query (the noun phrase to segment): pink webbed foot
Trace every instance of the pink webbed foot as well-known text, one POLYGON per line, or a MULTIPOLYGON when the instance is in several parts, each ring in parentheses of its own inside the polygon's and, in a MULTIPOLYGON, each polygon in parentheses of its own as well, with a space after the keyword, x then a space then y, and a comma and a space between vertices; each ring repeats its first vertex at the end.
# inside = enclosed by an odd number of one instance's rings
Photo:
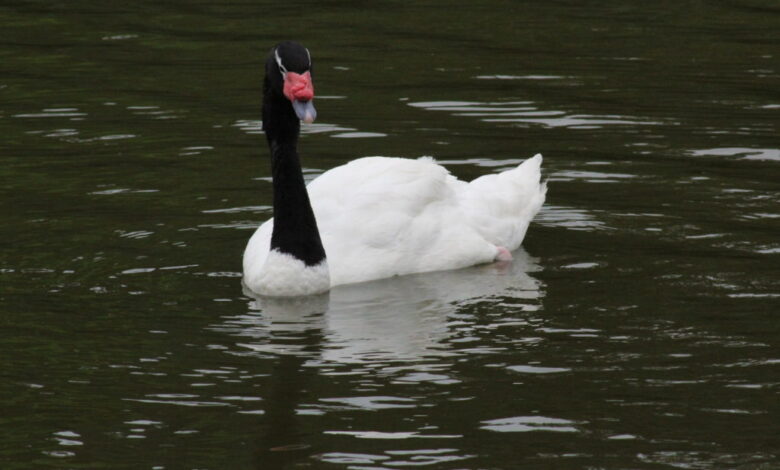
POLYGON ((513 258, 511 252, 506 248, 498 245, 497 250, 498 250, 495 259, 495 261, 503 261, 501 262, 511 261, 513 258))

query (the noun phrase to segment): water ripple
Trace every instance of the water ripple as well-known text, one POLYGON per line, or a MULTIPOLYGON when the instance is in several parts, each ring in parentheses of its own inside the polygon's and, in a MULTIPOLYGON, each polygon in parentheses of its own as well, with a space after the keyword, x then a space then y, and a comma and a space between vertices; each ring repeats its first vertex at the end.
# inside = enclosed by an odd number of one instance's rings
POLYGON ((464 437, 462 435, 446 434, 421 434, 416 431, 405 432, 401 431, 391 432, 369 431, 341 431, 336 430, 332 431, 324 431, 324 434, 335 435, 347 435, 362 439, 448 439, 452 439, 464 437))
POLYGON ((571 230, 579 230, 588 231, 609 229, 605 223, 599 220, 587 210, 568 207, 549 205, 545 205, 535 219, 535 222, 550 227, 562 227, 571 230))
POLYGON ((321 398, 320 401, 326 403, 337 403, 343 405, 342 409, 377 410, 385 409, 408 408, 413 408, 417 407, 414 399, 401 397, 385 396, 365 396, 361 397, 327 398, 321 398))
POLYGON ((723 148, 715 148, 692 150, 689 153, 693 156, 711 156, 734 157, 738 157, 742 160, 773 161, 780 161, 780 149, 766 148, 725 147, 723 148))
POLYGON ((519 416, 517 417, 505 418, 483 421, 481 429, 498 432, 528 432, 537 431, 560 432, 578 432, 579 430, 574 426, 576 422, 564 419, 541 416, 519 416))
POLYGON ((539 125, 551 128, 596 129, 606 126, 652 126, 674 124, 674 120, 668 119, 660 120, 634 116, 569 113, 561 110, 546 110, 535 107, 532 101, 482 102, 452 101, 428 101, 407 103, 410 106, 431 111, 444 111, 456 116, 463 116, 480 117, 482 121, 496 123, 513 123, 539 125))

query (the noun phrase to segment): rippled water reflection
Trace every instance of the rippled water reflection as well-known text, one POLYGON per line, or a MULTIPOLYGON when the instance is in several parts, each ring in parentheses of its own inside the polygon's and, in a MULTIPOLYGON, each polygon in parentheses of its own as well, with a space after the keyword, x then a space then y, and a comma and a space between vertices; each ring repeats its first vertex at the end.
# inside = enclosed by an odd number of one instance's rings
POLYGON ((0 467, 14 470, 49 468, 256 469, 543 468, 777 468, 780 457, 778 323, 780 300, 780 192, 778 134, 778 7, 769 0, 674 4, 627 1, 618 5, 488 2, 284 6, 265 2, 107 5, 80 1, 65 6, 34 1, 0 7, 4 28, 0 46, 1 224, 0 287, 0 467), (273 42, 293 35, 308 45, 315 56, 319 122, 303 128, 301 146, 307 180, 349 160, 366 155, 432 156, 465 180, 511 167, 537 152, 544 153, 549 198, 512 263, 338 287, 325 296, 284 302, 253 298, 241 289, 240 255, 255 226, 271 216, 270 178, 259 113, 262 57, 273 42))
MULTIPOLYGON (((215 329, 237 336, 251 338, 252 342, 241 342, 240 346, 256 352, 291 353, 287 344, 277 351, 273 340, 276 336, 310 330, 320 330, 323 336, 320 344, 323 361, 347 364, 382 364, 387 361, 416 361, 440 356, 453 357, 470 352, 475 338, 461 338, 459 333, 472 330, 464 327, 465 316, 457 312, 474 302, 503 303, 500 296, 509 296, 518 301, 540 299, 540 281, 531 278, 530 273, 540 270, 524 252, 519 251, 513 263, 501 263, 450 272, 409 276, 355 285, 342 286, 325 295, 302 299, 277 299, 259 298, 252 302, 250 313, 228 321, 215 329), (459 349, 462 343, 468 347, 464 352, 459 349)), ((511 318, 499 321, 496 327, 514 322, 511 318)), ((539 307, 522 304, 522 310, 535 310, 539 307)))

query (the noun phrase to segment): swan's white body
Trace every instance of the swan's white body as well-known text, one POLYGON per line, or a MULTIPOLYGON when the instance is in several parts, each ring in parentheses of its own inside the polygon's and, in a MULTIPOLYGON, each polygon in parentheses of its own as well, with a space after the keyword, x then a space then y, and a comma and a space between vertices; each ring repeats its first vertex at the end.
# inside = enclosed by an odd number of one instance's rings
POLYGON ((307 187, 327 258, 327 265, 308 266, 294 257, 270 249, 273 219, 262 224, 250 239, 244 254, 244 283, 253 291, 263 295, 284 296, 318 293, 337 285, 362 282, 406 274, 459 268, 493 261, 504 249, 513 250, 520 246, 529 224, 544 203, 546 187, 540 180, 541 155, 537 155, 515 168, 501 173, 482 176, 469 183, 457 179, 430 158, 410 159, 379 157, 362 158, 328 171, 311 182, 307 187))

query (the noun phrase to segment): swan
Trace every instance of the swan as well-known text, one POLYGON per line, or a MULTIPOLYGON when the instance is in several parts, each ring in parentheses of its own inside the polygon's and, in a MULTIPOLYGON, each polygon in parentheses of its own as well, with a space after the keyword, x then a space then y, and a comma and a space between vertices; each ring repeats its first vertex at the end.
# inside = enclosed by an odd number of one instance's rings
POLYGON ((250 238, 243 256, 243 281, 246 287, 261 296, 278 297, 301 296, 322 293, 337 285, 356 283, 414 273, 455 269, 483 263, 511 260, 511 251, 519 247, 530 223, 545 201, 546 184, 540 181, 542 156, 538 154, 514 168, 501 173, 484 175, 470 182, 458 180, 431 158, 410 159, 389 157, 364 157, 327 171, 306 185, 303 176, 297 145, 301 122, 310 123, 317 117, 313 102, 312 59, 308 49, 294 41, 285 41, 273 47, 265 64, 262 116, 263 129, 270 149, 273 186, 273 218, 262 224, 250 238))

